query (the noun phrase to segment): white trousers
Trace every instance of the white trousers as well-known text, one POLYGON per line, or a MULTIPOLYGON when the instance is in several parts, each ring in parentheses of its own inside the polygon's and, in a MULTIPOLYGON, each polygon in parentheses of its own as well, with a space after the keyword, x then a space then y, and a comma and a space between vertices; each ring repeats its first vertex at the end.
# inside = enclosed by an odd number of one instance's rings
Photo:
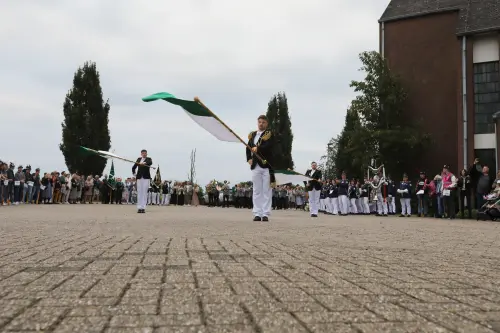
POLYGON ((142 179, 137 179, 137 208, 140 209, 145 209, 147 204, 148 195, 148 191, 150 183, 150 179, 146 179, 140 178, 142 179))
POLYGON ((326 211, 327 213, 332 214, 333 211, 332 198, 328 197, 324 199, 325 201, 326 211))
POLYGON ((362 200, 363 213, 368 214, 370 214, 369 199, 368 197, 365 197, 361 198, 362 200))
POLYGON ((309 196, 309 200, 310 214, 313 215, 311 214, 317 215, 318 213, 320 201, 320 190, 311 189, 313 190, 308 192, 309 196))
POLYGON ((395 205, 396 198, 391 196, 388 199, 388 209, 389 213, 395 214, 396 212, 396 203, 395 205))
POLYGON ((159 200, 159 193, 151 192, 149 192, 149 197, 148 204, 158 204, 159 200))
POLYGON ((357 209, 356 202, 356 198, 351 198, 350 201, 350 213, 355 214, 357 214, 358 210, 357 209))
POLYGON ((342 215, 345 215, 349 213, 349 200, 347 196, 348 195, 340 195, 338 198, 340 211, 342 215))
POLYGON ((170 194, 163 194, 162 201, 161 200, 161 205, 168 205, 170 200, 170 194))
POLYGON ((331 197, 332 207, 332 214, 337 215, 339 212, 339 198, 337 197, 333 197, 332 199, 331 197))
POLYGON ((272 203, 272 189, 270 185, 270 176, 269 169, 265 168, 261 168, 258 164, 252 171, 253 193, 253 212, 254 216, 265 217, 269 217, 271 213, 272 203))
POLYGON ((319 210, 322 211, 326 211, 326 203, 325 199, 320 199, 320 206, 319 210))
POLYGON ((400 198, 401 208, 402 211, 401 212, 402 215, 411 215, 411 209, 410 198, 400 198))
POLYGON ((378 194, 377 192, 377 213, 380 215, 384 214, 385 215, 389 214, 388 213, 387 208, 387 203, 384 201, 383 194, 379 192, 378 194))

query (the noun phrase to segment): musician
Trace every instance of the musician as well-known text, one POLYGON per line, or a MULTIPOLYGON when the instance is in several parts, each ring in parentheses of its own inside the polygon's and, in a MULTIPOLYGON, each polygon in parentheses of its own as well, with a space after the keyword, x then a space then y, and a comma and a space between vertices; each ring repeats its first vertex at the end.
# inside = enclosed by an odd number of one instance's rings
POLYGON ((377 216, 386 216, 388 215, 387 202, 386 203, 387 190, 386 186, 387 186, 386 180, 384 178, 381 170, 379 170, 377 175, 373 178, 373 181, 376 186, 375 191, 376 189, 377 203, 377 216))
POLYGON ((430 185, 430 181, 428 180, 424 171, 421 171, 415 187, 415 193, 417 197, 417 211, 418 217, 428 217, 428 205, 430 185))
POLYGON ((350 206, 349 213, 352 214, 356 214, 358 213, 356 203, 357 196, 356 189, 355 181, 356 180, 352 179, 349 184, 348 194, 350 206))
POLYGON ((370 215, 369 198, 369 192, 371 187, 367 178, 366 179, 365 177, 364 182, 361 186, 361 192, 360 196, 362 207, 363 208, 362 213, 365 215, 370 215))
POLYGON ((274 179, 272 170, 268 162, 272 160, 272 156, 274 145, 274 138, 270 130, 267 129, 268 125, 268 118, 264 115, 260 115, 257 120, 258 130, 250 133, 248 137, 248 146, 246 150, 246 159, 252 171, 253 194, 252 196, 254 221, 269 221, 269 217, 271 213, 272 197, 272 184, 274 179))
POLYGON ((359 214, 363 214, 364 209, 363 204, 363 200, 361 197, 361 183, 358 178, 356 181, 356 193, 357 197, 356 201, 357 213, 359 214))
POLYGON ((391 215, 395 215, 396 213, 396 204, 395 204, 397 192, 397 187, 394 181, 392 180, 390 175, 388 175, 387 182, 387 189, 388 203, 387 201, 388 207, 388 214, 391 215))
POLYGON ((326 213, 327 209, 326 208, 326 199, 328 191, 327 187, 327 183, 324 181, 322 181, 321 184, 320 196, 319 205, 319 212, 321 212, 326 213))
POLYGON ((405 172, 405 174, 403 174, 403 179, 400 183, 399 189, 397 191, 400 195, 401 209, 401 213, 400 217, 411 217, 411 184, 408 180, 408 176, 405 172))
POLYGON ((165 205, 165 206, 169 204, 169 194, 170 190, 169 183, 168 181, 164 181, 164 182, 161 189, 163 197, 162 195, 162 198, 161 205, 165 205))
POLYGON ((227 180, 225 180, 224 183, 223 188, 222 186, 223 198, 222 206, 223 208, 225 207, 229 208, 229 198, 231 189, 230 188, 227 180))
POLYGON ((340 211, 340 215, 343 216, 347 216, 349 213, 349 201, 348 194, 349 186, 349 182, 346 177, 346 173, 342 171, 341 179, 338 184, 338 189, 339 187, 338 194, 340 211))
POLYGON ((338 215, 340 211, 339 206, 339 189, 337 184, 338 180, 336 176, 335 179, 332 181, 329 196, 331 200, 331 203, 332 207, 331 211, 333 215, 338 215))
POLYGON ((307 170, 305 176, 314 179, 307 182, 307 188, 309 196, 309 205, 311 217, 317 217, 320 201, 321 181, 322 175, 321 171, 317 169, 317 163, 312 161, 311 165, 311 169, 307 170))
POLYGON ((331 180, 329 179, 327 179, 324 185, 325 195, 324 193, 325 199, 324 198, 325 204, 325 208, 326 214, 331 215, 333 214, 333 209, 331 193, 333 190, 333 185, 331 180))
POLYGON ((132 172, 136 178, 137 182, 138 201, 137 204, 138 213, 145 213, 145 210, 147 202, 147 194, 151 179, 150 171, 150 167, 153 163, 151 158, 147 156, 147 150, 143 149, 141 152, 141 157, 138 158, 136 162, 132 168, 132 172))

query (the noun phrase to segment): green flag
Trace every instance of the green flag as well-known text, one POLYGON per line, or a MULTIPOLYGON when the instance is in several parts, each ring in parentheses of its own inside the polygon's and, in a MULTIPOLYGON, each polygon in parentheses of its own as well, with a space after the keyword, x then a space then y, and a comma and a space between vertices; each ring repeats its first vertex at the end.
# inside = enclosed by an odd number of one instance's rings
POLYGON ((207 131, 221 141, 234 142, 241 142, 226 126, 224 126, 221 122, 213 113, 196 101, 191 101, 179 99, 169 93, 161 92, 142 98, 143 102, 149 102, 159 100, 163 100, 175 105, 182 107, 190 118, 207 131))
POLYGON ((108 181, 111 186, 114 187, 116 182, 115 179, 114 161, 112 160, 111 168, 108 177, 108 181))

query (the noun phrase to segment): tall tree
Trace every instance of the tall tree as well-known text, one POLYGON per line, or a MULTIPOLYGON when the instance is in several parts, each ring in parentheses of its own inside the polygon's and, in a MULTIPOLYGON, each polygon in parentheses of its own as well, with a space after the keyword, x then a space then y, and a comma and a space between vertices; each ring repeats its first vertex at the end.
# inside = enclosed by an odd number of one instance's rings
POLYGON ((334 164, 335 170, 348 172, 349 176, 362 177, 372 158, 377 161, 377 165, 384 164, 387 170, 397 175, 409 170, 410 165, 418 166, 418 156, 430 141, 429 135, 422 130, 421 122, 407 119, 403 114, 407 95, 397 76, 390 71, 386 62, 379 53, 373 51, 360 54, 361 68, 366 74, 364 81, 352 81, 350 85, 358 94, 351 104, 347 112, 344 129, 337 138, 334 164))
POLYGON ((104 169, 107 161, 101 157, 94 155, 87 155, 81 154, 77 147, 83 146, 99 150, 109 151, 111 144, 110 135, 108 127, 108 119, 110 108, 108 101, 104 102, 102 90, 100 84, 100 78, 95 62, 86 62, 83 66, 78 68, 74 75, 72 88, 66 95, 63 106, 64 118, 62 125, 62 142, 59 147, 64 156, 66 164, 70 172, 74 172, 78 171, 85 175, 96 174, 100 175, 104 169))
POLYGON ((363 177, 363 170, 369 162, 368 158, 369 154, 369 133, 362 125, 358 114, 351 106, 347 112, 345 119, 345 125, 340 135, 333 141, 336 142, 334 160, 334 166, 337 173, 346 172, 349 177, 359 178, 363 177))
POLYGON ((268 109, 266 115, 269 121, 269 127, 275 137, 275 145, 273 154, 272 165, 275 169, 293 169, 294 165, 292 156, 293 134, 291 127, 292 126, 288 108, 287 98, 285 92, 281 92, 274 95, 270 100, 268 104, 268 109))
POLYGON ((399 175, 408 170, 411 165, 418 166, 418 156, 430 141, 430 137, 421 126, 422 122, 404 116, 403 112, 407 98, 407 95, 397 75, 391 72, 386 61, 377 51, 361 53, 360 58, 362 65, 361 69, 366 75, 364 81, 352 81, 350 85, 358 95, 352 103, 352 109, 357 112, 363 126, 369 134, 372 154, 378 160, 379 164, 383 163, 392 171, 399 175))

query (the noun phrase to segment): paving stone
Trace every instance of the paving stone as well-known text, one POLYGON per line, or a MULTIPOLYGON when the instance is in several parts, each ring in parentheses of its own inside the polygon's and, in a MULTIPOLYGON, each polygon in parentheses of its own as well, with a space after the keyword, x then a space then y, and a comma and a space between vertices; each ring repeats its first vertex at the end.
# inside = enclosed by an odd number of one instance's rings
POLYGON ((103 330, 109 319, 108 317, 99 317, 87 316, 85 317, 67 317, 63 319, 61 323, 58 324, 56 328, 53 332, 56 333, 71 333, 78 332, 99 333, 103 330))
POLYGON ((249 210, 176 207, 151 207, 139 220, 132 207, 108 205, 62 205, 52 208, 26 205, 17 209, 0 207, 7 227, 0 237, 0 331, 20 333, 24 331, 142 333, 191 332, 205 333, 242 332, 262 333, 303 332, 500 332, 500 247, 491 245, 498 241, 497 224, 412 218, 404 220, 369 216, 341 218, 323 215, 311 222, 306 213, 298 211, 275 211, 270 224, 259 225, 249 222, 249 210))

